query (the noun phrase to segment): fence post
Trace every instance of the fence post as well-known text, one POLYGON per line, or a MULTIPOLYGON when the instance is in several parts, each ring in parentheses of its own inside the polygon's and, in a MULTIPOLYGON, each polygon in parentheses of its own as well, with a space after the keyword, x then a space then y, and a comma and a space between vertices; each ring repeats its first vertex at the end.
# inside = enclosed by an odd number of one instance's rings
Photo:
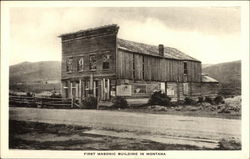
POLYGON ((71 108, 73 108, 74 102, 74 98, 71 98, 71 108))

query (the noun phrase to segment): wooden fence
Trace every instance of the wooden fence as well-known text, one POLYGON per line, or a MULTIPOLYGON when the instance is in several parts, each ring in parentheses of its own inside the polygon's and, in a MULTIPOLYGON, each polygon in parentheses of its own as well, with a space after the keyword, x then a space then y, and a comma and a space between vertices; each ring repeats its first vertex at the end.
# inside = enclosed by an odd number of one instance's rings
POLYGON ((36 97, 18 96, 9 96, 9 106, 20 107, 32 107, 45 108, 66 109, 70 109, 79 107, 79 103, 78 105, 73 99, 65 98, 60 98, 36 97))

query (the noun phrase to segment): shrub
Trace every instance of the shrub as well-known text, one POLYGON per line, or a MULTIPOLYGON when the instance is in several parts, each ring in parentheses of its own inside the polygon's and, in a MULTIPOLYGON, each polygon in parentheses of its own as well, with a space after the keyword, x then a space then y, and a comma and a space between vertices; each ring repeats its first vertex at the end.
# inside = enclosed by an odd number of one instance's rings
POLYGON ((87 97, 82 101, 82 105, 80 106, 81 108, 90 109, 97 109, 97 98, 93 97, 87 97))
POLYGON ((153 105, 169 106, 170 106, 170 104, 171 98, 166 95, 166 94, 161 91, 156 91, 158 92, 155 92, 151 95, 149 99, 148 104, 153 105))
POLYGON ((26 95, 28 97, 33 97, 35 95, 31 92, 27 92, 26 95))
POLYGON ((127 108, 128 106, 127 100, 123 97, 119 96, 115 96, 117 97, 112 98, 112 100, 111 100, 113 104, 112 107, 117 108, 127 108))
POLYGON ((206 102, 212 104, 213 104, 213 102, 212 98, 211 98, 208 96, 206 96, 204 102, 206 102))
POLYGON ((216 98, 214 98, 215 105, 216 104, 223 104, 224 102, 224 100, 222 96, 216 96, 216 98))
POLYGON ((198 103, 203 103, 204 102, 204 98, 201 96, 202 97, 198 97, 198 103))
POLYGON ((185 96, 184 103, 184 104, 188 105, 192 105, 197 103, 191 98, 187 97, 186 97, 185 96))
POLYGON ((222 139, 218 142, 218 146, 217 149, 220 150, 241 150, 241 143, 239 139, 231 138, 229 139, 222 139))
POLYGON ((220 109, 218 112, 219 113, 231 113, 229 109, 229 106, 227 104, 221 108, 220 109))
POLYGON ((227 105, 231 109, 237 112, 240 112, 241 108, 241 96, 237 96, 233 98, 226 98, 225 101, 225 105, 227 105))
POLYGON ((61 94, 58 94, 54 93, 49 97, 54 98, 62 98, 61 94))

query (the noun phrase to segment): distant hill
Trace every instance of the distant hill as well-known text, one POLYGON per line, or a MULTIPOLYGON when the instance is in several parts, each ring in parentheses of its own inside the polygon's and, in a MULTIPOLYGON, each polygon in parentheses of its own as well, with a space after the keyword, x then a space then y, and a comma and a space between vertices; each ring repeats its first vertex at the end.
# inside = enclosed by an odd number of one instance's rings
POLYGON ((26 92, 30 91, 34 92, 49 91, 54 89, 59 90, 60 90, 61 67, 61 62, 57 61, 44 61, 42 62, 25 62, 18 64, 10 66, 9 71, 10 90, 21 91, 26 91, 26 92))
POLYGON ((11 83, 24 82, 36 82, 41 81, 56 80, 60 80, 61 64, 59 61, 46 61, 44 62, 25 62, 15 65, 10 66, 10 81, 11 83))
MULTIPOLYGON (((43 85, 48 81, 60 81, 61 75, 61 61, 46 61, 44 62, 25 62, 15 65, 10 66, 10 89, 19 89, 27 91, 31 90, 32 87, 39 87, 39 90, 43 90, 43 88, 47 90, 55 88, 59 90, 60 86, 59 84, 43 85), (20 83, 25 83, 25 85, 20 85, 20 83)), ((207 74, 212 77, 216 79, 220 82, 222 89, 227 94, 240 94, 241 88, 241 61, 232 61, 234 62, 229 62, 211 65, 212 64, 203 64, 202 69, 203 73, 207 74)))
POLYGON ((214 65, 212 64, 202 64, 202 69, 206 68, 207 67, 214 65))
POLYGON ((224 63, 216 64, 205 67, 202 68, 203 73, 207 74, 212 77, 218 80, 221 84, 223 91, 227 91, 228 95, 231 91, 232 94, 240 94, 241 88, 241 61, 231 61, 233 62, 228 62, 224 63))

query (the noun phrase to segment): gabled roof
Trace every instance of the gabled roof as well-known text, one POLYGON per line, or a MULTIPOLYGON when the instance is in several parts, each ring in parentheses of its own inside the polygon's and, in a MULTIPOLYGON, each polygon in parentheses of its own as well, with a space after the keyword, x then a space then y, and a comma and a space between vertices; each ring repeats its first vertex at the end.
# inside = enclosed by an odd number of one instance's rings
MULTIPOLYGON (((162 57, 163 56, 159 55, 158 46, 151 45, 142 43, 135 42, 127 40, 121 39, 117 39, 118 47, 119 49, 132 52, 143 54, 145 54, 149 55, 162 57)), ((174 48, 168 47, 164 47, 164 56, 165 58, 181 60, 187 60, 196 61, 200 62, 200 61, 178 50, 174 48)))
POLYGON ((207 76, 209 75, 202 75, 202 82, 207 83, 220 83, 215 79, 214 78, 207 76))

